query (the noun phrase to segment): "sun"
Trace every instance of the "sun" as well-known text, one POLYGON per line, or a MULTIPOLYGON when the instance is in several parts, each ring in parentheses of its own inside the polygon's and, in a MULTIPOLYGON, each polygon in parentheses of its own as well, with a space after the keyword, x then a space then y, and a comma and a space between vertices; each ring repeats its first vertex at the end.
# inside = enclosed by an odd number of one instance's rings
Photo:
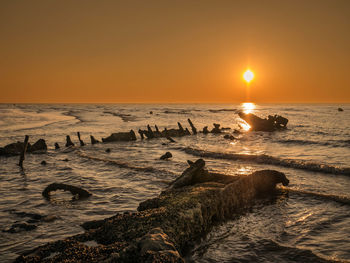
POLYGON ((254 78, 254 73, 249 69, 245 71, 243 75, 244 80, 248 83, 250 83, 254 78))

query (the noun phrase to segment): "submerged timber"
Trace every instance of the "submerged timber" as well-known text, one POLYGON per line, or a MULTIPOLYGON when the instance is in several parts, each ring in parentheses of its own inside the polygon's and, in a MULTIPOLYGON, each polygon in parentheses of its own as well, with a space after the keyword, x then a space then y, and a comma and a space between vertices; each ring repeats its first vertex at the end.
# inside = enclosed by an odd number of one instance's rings
POLYGON ((82 225, 86 232, 60 241, 53 242, 37 248, 17 258, 15 262, 144 262, 184 262, 182 257, 191 245, 209 231, 214 223, 231 218, 253 204, 256 199, 262 196, 269 196, 273 195, 276 184, 288 185, 289 181, 283 173, 272 170, 264 170, 255 172, 247 176, 231 176, 209 172, 205 167, 205 161, 200 159, 195 162, 188 161, 189 167, 170 186, 157 197, 140 203, 137 212, 120 214, 104 220, 87 222, 82 225))

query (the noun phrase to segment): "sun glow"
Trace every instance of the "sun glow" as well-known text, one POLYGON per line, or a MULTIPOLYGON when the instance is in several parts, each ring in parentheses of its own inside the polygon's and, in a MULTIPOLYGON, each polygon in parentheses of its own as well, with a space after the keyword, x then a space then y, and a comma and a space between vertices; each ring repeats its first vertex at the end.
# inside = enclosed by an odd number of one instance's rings
POLYGON ((245 71, 243 75, 244 80, 249 84, 254 78, 254 73, 249 69, 245 71))
POLYGON ((256 107, 256 105, 255 104, 250 102, 245 102, 247 103, 242 103, 241 106, 243 108, 243 112, 247 114, 252 112, 256 107))

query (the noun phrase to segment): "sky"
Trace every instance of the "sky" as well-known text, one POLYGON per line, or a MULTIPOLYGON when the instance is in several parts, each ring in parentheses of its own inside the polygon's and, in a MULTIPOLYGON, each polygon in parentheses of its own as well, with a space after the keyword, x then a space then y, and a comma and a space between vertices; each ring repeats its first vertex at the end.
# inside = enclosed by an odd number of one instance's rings
POLYGON ((350 0, 247 0, 241 1, 209 0, 158 0, 137 1, 77 0, 73 1, 59 0, 34 0, 30 1, 0 0, 0 103, 238 103, 248 101, 259 103, 350 103, 350 0), (256 76, 248 87, 241 76, 248 67, 256 76))

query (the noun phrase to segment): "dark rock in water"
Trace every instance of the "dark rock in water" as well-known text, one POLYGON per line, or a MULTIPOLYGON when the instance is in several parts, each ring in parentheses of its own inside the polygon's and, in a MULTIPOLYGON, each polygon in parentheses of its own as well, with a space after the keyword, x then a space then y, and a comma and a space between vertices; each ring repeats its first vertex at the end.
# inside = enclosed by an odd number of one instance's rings
POLYGON ((60 147, 58 143, 57 142, 53 145, 55 146, 55 150, 61 149, 60 148, 60 147))
POLYGON ((338 108, 339 113, 340 112, 345 111, 341 108, 338 108))
POLYGON ((70 136, 68 134, 66 137, 66 145, 65 146, 67 147, 74 146, 74 144, 71 140, 70 136))
POLYGON ((278 115, 269 115, 267 119, 263 119, 253 114, 249 113, 248 114, 241 112, 238 113, 238 114, 240 118, 241 118, 245 121, 251 126, 251 130, 254 131, 273 131, 283 129, 285 129, 288 122, 288 119, 278 115))
POLYGON ((165 154, 160 157, 160 160, 166 160, 172 157, 172 154, 170 152, 166 152, 165 154))
POLYGON ((214 125, 213 123, 214 127, 211 131, 211 133, 221 133, 220 124, 214 123, 214 125))
POLYGON ((223 136, 225 137, 224 138, 229 140, 233 140, 236 138, 232 135, 227 134, 223 136))
POLYGON ((112 217, 96 221, 84 223, 82 226, 87 230, 84 234, 80 234, 61 241, 51 242, 35 249, 17 258, 16 262, 41 262, 50 255, 55 254, 50 260, 54 262, 59 261, 71 262, 75 261, 98 262, 184 262, 181 257, 191 244, 198 240, 211 230, 212 226, 218 222, 232 218, 249 209, 259 197, 273 195, 277 183, 288 184, 288 180, 283 173, 270 170, 259 171, 250 175, 240 176, 231 176, 207 172, 204 160, 200 159, 190 165, 179 178, 175 180, 171 187, 162 192, 158 197, 140 203, 136 213, 118 214, 112 217), (78 243, 90 240, 96 241, 99 245, 93 248, 78 243))
POLYGON ((85 190, 79 187, 74 186, 66 184, 60 183, 52 183, 46 187, 42 193, 42 194, 45 198, 50 199, 50 192, 53 191, 60 190, 69 191, 71 192, 73 196, 78 196, 78 199, 88 198, 88 197, 92 195, 92 194, 85 190))
POLYGON ((124 132, 112 133, 110 136, 106 138, 102 138, 102 141, 105 142, 110 142, 127 141, 135 141, 136 139, 136 135, 134 131, 132 130, 129 131, 131 132, 124 132))
MULTIPOLYGON (((13 143, 6 145, 3 149, 5 150, 3 150, 5 154, 3 155, 10 155, 8 156, 14 155, 18 155, 22 152, 24 147, 24 143, 22 142, 15 142, 17 143, 13 143)), ((27 149, 27 153, 31 146, 29 142, 28 144, 27 149)))
POLYGON ((44 159, 41 163, 41 165, 45 165, 43 166, 47 165, 47 163, 44 159))
POLYGON ((205 126, 203 129, 203 134, 208 134, 209 133, 208 126, 205 126))
MULTIPOLYGON (((13 143, 9 144, 2 148, 0 148, 0 155, 11 156, 16 155, 20 155, 22 152, 24 148, 24 142, 15 142, 17 143, 13 143)), ((26 153, 43 153, 47 151, 47 147, 46 143, 44 139, 40 139, 32 145, 29 143, 27 144, 27 148, 26 153)))
POLYGON ((47 150, 47 145, 44 139, 40 139, 33 144, 34 145, 28 146, 30 148, 27 151, 34 153, 46 152, 47 150))
POLYGON ((108 147, 105 151, 106 153, 110 153, 111 151, 110 147, 109 149, 108 147))
POLYGON ((37 227, 36 225, 24 223, 15 223, 8 229, 3 230, 3 232, 14 233, 18 233, 24 231, 28 231, 36 229, 37 227))
POLYGON ((95 136, 90 135, 91 143, 93 145, 99 143, 101 142, 97 140, 93 137, 95 136))

